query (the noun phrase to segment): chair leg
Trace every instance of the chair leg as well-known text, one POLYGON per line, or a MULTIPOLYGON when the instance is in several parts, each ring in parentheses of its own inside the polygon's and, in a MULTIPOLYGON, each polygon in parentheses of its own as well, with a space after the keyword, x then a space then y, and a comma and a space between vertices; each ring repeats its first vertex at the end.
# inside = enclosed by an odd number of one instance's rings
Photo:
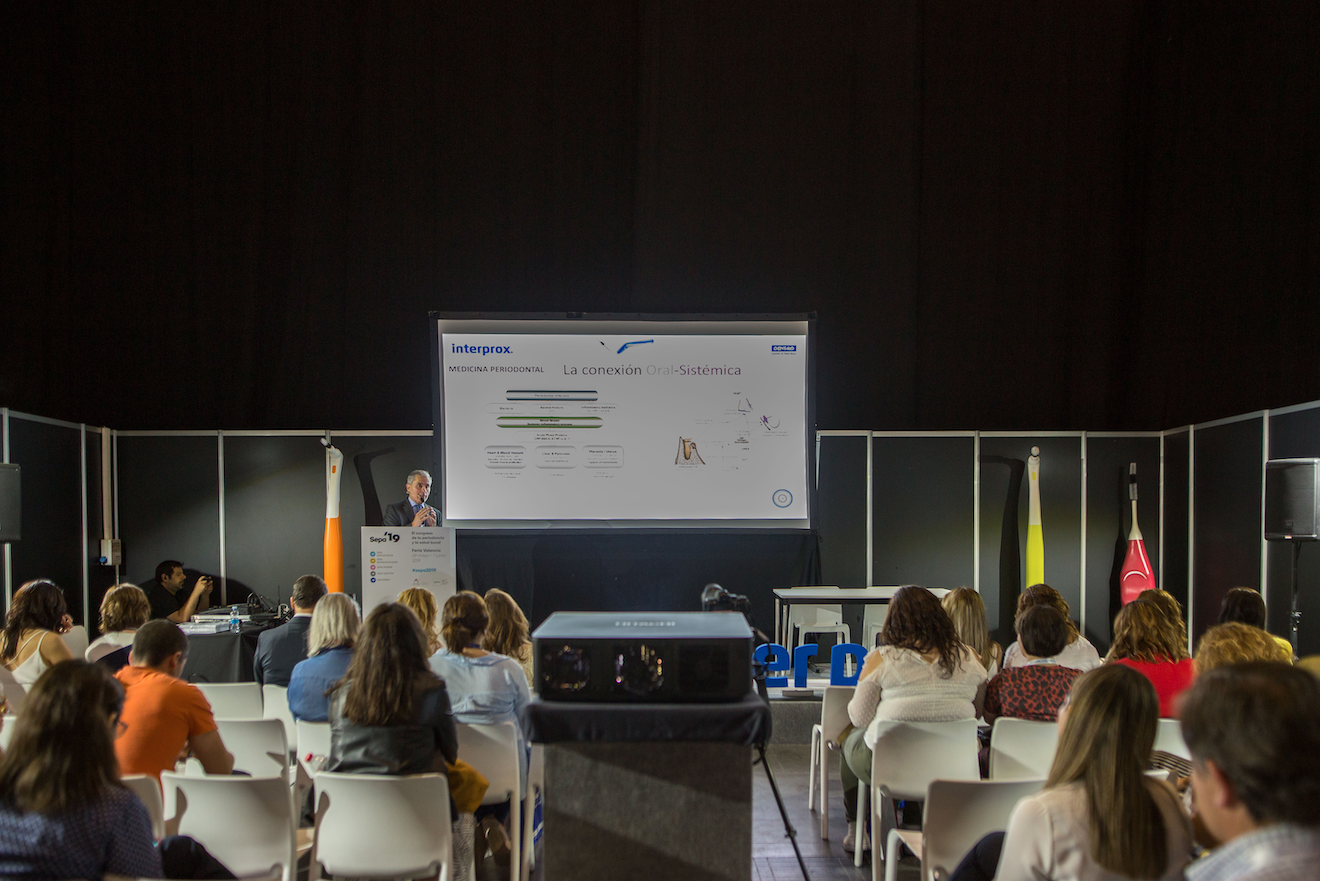
POLYGON ((812 811, 815 807, 815 784, 817 768, 821 760, 821 749, 822 733, 819 724, 812 726, 809 765, 808 810, 812 811))
POLYGON ((828 840, 829 790, 829 784, 828 748, 822 736, 819 765, 820 769, 819 786, 819 796, 821 836, 822 840, 828 840))
POLYGON ((857 801, 855 814, 857 826, 854 845, 854 866, 860 868, 862 864, 863 843, 866 836, 867 820, 869 816, 868 798, 870 786, 859 782, 857 801))
POLYGON ((887 841, 884 877, 884 881, 896 881, 898 864, 903 845, 897 828, 889 830, 887 841))
POLYGON ((521 849, 523 825, 521 814, 522 800, 518 796, 517 792, 513 792, 510 799, 511 814, 510 819, 511 843, 510 878, 520 878, 523 861, 521 849))

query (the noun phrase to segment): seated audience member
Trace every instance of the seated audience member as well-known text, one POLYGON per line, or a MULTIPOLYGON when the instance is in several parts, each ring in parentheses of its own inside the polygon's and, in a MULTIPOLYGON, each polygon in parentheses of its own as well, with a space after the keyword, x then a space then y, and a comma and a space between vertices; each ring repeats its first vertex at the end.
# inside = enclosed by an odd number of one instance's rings
POLYGON ((1320 683, 1311 674, 1279 662, 1254 662, 1217 668, 1200 676, 1187 695, 1181 720, 1183 735, 1193 759, 1191 782, 1195 815, 1215 850, 1186 869, 1186 881, 1299 881, 1320 877, 1320 709, 1320 683))
MULTIPOLYGON (((447 648, 434 654, 430 660, 431 669, 444 680, 449 691, 455 720, 467 724, 490 724, 509 721, 514 723, 519 742, 522 779, 526 779, 530 751, 523 739, 521 712, 531 698, 524 670, 511 658, 481 648, 489 626, 489 616, 484 600, 474 592, 462 591, 446 600, 442 613, 441 632, 447 648)), ((485 837, 484 843, 494 854, 502 865, 509 855, 508 836, 502 825, 507 820, 509 804, 483 806, 475 812, 485 837)), ((478 859, 484 858, 483 839, 479 837, 477 843, 478 859)))
POLYGON ((978 718, 987 675, 971 649, 962 644, 951 620, 931 591, 921 587, 908 585, 897 590, 890 604, 882 635, 882 645, 868 653, 859 674, 857 688, 847 708, 852 727, 841 737, 841 771, 848 830, 843 843, 844 850, 852 853, 859 837, 865 849, 866 837, 856 834, 856 791, 859 784, 869 786, 873 747, 885 723, 893 721, 936 722, 978 718))
POLYGON ((100 629, 103 635, 91 643, 85 651, 85 660, 98 661, 113 673, 128 663, 133 639, 137 629, 150 619, 150 605, 144 592, 136 585, 125 583, 110 587, 103 598, 100 609, 100 629))
POLYGON ((1161 612, 1164 618, 1165 625, 1168 630, 1170 642, 1177 642, 1182 656, 1189 658, 1188 631, 1181 604, 1170 592, 1161 589, 1153 588, 1140 593, 1138 597, 1155 605, 1161 612))
POLYGON ((1054 659, 1065 647, 1068 634, 1065 618, 1053 606, 1039 605, 1028 609, 1018 617, 1016 624, 1020 656, 1027 660, 1025 665, 1006 669, 990 680, 987 688, 983 716, 989 724, 1001 716, 1039 721, 1056 721, 1059 708, 1081 671, 1059 665, 1054 659))
POLYGON ((113 740, 123 728, 121 717, 125 691, 102 665, 76 660, 56 666, 42 676, 30 691, 7 753, 0 762, 0 876, 7 878, 98 878, 108 875, 156 878, 234 878, 196 842, 183 836, 166 837, 157 848, 146 808, 120 781, 113 740))
POLYGON ((313 722, 328 722, 329 690, 346 675, 352 659, 352 651, 361 625, 356 605, 352 598, 342 593, 331 593, 315 605, 308 637, 308 658, 295 666, 288 685, 287 698, 290 710, 295 719, 313 722))
POLYGON ((1258 628, 1235 622, 1213 626, 1202 635, 1194 657, 1194 666, 1198 676, 1210 670, 1229 665, 1257 661, 1273 661, 1292 664, 1291 651, 1286 658, 1272 635, 1258 628))
POLYGON ((30 689, 10 744, 0 762, 0 876, 7 878, 100 878, 107 873, 133 877, 164 877, 147 810, 134 794, 120 785, 113 740, 124 698, 122 690, 107 671, 97 665, 76 661, 55 666, 30 689))
POLYGON ((330 697, 331 752, 324 770, 353 773, 403 775, 445 770, 457 757, 457 734, 445 683, 430 670, 425 653, 425 639, 415 613, 399 603, 380 604, 368 614, 359 633, 347 674, 335 687, 330 697))
MULTIPOLYGON (((1070 617, 1070 606, 1055 589, 1045 584, 1037 584, 1028 588, 1019 596, 1015 616, 1019 616, 1030 607, 1043 604, 1052 606, 1063 615, 1068 627, 1068 645, 1053 660, 1061 666, 1086 671, 1100 666, 1102 662, 1096 649, 1080 632, 1070 617)), ((1024 664, 1025 660, 1020 655, 1019 642, 1014 642, 1006 648, 1001 668, 1006 669, 1024 664)))
MULTIPOLYGON (((1266 605, 1260 593, 1252 589, 1244 587, 1236 587, 1229 590, 1222 601, 1218 620, 1220 624, 1235 622, 1266 630, 1266 605)), ((1287 655, 1289 662, 1293 657, 1293 647, 1287 639, 1271 634, 1271 637, 1287 655)))
POLYGON ((962 642, 976 654, 978 660, 986 670, 988 676, 993 677, 998 673, 1002 659, 1002 650, 999 644, 990 639, 984 603, 979 593, 966 587, 959 587, 949 592, 941 601, 942 606, 951 619, 962 642))
POLYGON ((529 636, 529 622, 520 608, 510 595, 498 588, 490 588, 484 598, 490 621, 482 645, 487 651, 507 656, 516 661, 522 668, 530 687, 533 683, 532 645, 529 636))
POLYGON ((434 596, 429 590, 419 587, 407 588, 399 594, 397 601, 412 610, 418 617, 427 641, 427 653, 428 657, 443 648, 443 642, 440 634, 437 620, 438 614, 437 602, 434 596))
POLYGON ((254 679, 260 685, 288 686, 294 666, 308 657, 308 633, 314 608, 327 593, 326 583, 319 577, 311 574, 302 576, 295 581, 291 594, 291 603, 294 613, 293 617, 285 624, 260 633, 253 661, 254 679))
POLYGON ((1177 718, 1175 700, 1191 683, 1194 676, 1194 667, 1184 648, 1172 634, 1163 611, 1153 602, 1140 597, 1121 609, 1114 623, 1114 639, 1106 659, 1106 664, 1121 664, 1137 670, 1151 680, 1159 697, 1161 718, 1177 718))
POLYGON ((133 642, 129 665, 114 675, 125 688, 125 700, 121 718, 124 728, 114 747, 123 774, 148 774, 158 779, 162 771, 173 770, 185 748, 197 757, 207 774, 230 774, 233 769, 233 757, 224 746, 207 700, 196 687, 181 680, 188 649, 187 638, 177 625, 167 620, 157 619, 148 622, 138 629, 133 642))
POLYGON ((1151 682, 1132 669, 1112 664, 1080 675, 1059 714, 1059 744, 1043 791, 1018 802, 1009 819, 1006 833, 991 833, 972 850, 950 877, 955 881, 1123 881, 1130 879, 1181 879, 1192 849, 1192 829, 1177 792, 1167 782, 1151 779, 1144 774, 1157 729, 1158 699, 1151 682))
POLYGON ((51 665, 74 658, 60 635, 72 628, 72 620, 67 611, 64 597, 60 588, 49 580, 37 579, 26 583, 14 594, 4 627, 0 658, 20 685, 31 686, 51 665))
POLYGON ((167 560, 158 564, 154 582, 142 588, 150 601, 152 619, 165 618, 178 624, 187 623, 193 615, 209 608, 209 599, 213 589, 213 580, 208 576, 199 576, 190 592, 184 593, 182 589, 186 578, 181 561, 167 560))

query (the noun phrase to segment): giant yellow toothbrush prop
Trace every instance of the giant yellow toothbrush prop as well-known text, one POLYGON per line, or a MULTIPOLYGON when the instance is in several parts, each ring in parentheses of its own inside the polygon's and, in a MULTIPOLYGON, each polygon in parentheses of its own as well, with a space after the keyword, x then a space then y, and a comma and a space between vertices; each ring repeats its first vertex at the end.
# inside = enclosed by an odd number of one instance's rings
POLYGON ((1028 461, 1029 489, 1029 512, 1026 551, 1026 571, 1025 586, 1045 583, 1043 534, 1041 514, 1039 473, 1040 469, 1040 448, 1033 446, 1028 461))
POLYGON ((324 579, 330 592, 342 593, 344 589, 344 577, 343 548, 340 515, 340 493, 343 458, 342 452, 332 445, 327 437, 321 441, 326 447, 326 522, 324 542, 324 579))

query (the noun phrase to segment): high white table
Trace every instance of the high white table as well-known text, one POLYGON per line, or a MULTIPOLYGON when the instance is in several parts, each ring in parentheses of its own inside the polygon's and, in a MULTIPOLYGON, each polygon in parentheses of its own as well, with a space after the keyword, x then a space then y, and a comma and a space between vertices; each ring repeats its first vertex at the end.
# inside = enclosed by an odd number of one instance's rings
POLYGON ((778 644, 786 645, 785 639, 790 635, 788 619, 790 606, 798 604, 825 605, 844 605, 889 604, 900 586, 876 586, 861 588, 845 588, 833 586, 815 586, 809 587, 777 588, 773 590, 775 597, 775 640, 778 644))

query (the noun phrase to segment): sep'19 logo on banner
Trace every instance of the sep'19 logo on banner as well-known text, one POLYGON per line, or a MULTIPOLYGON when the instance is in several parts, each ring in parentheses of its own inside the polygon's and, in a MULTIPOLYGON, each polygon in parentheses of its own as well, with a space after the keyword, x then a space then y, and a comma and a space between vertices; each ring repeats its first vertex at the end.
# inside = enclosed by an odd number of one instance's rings
MULTIPOLYGON (((780 644, 768 643, 757 647, 754 654, 754 663, 764 665, 767 675, 765 682, 767 687, 787 687, 788 677, 775 677, 768 674, 792 671, 795 688, 806 688, 808 660, 819 652, 819 644, 802 644, 790 655, 789 650, 780 644)), ((830 654, 830 685, 856 685, 867 651, 863 645, 852 643, 834 644, 830 654), (851 676, 845 674, 846 659, 850 656, 855 659, 854 672, 851 676)))

